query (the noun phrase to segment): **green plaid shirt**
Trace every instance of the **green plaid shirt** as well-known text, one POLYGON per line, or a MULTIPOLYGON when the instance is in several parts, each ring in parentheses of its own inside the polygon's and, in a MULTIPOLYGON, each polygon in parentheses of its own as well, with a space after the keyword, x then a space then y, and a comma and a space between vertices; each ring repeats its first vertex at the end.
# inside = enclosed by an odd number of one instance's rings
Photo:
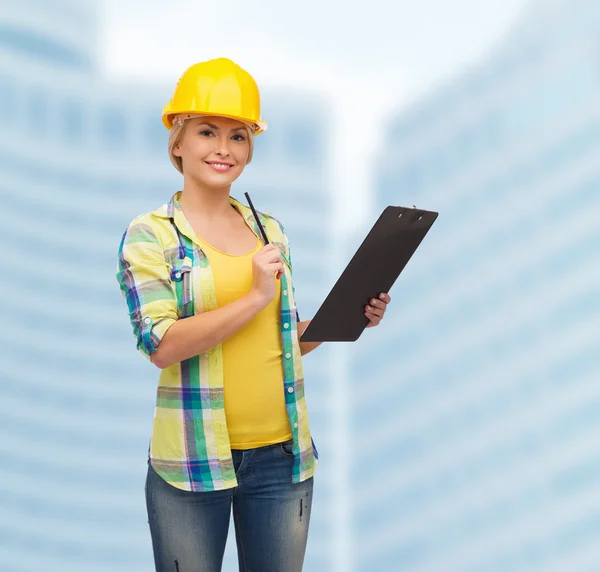
MULTIPOLYGON (((215 287, 211 267, 193 229, 180 208, 178 191, 169 202, 156 210, 136 217, 128 226, 121 241, 118 254, 117 279, 127 303, 129 316, 138 348, 149 360, 167 330, 175 321, 217 308, 215 287)), ((154 469, 169 483, 178 488, 189 491, 209 491, 237 487, 224 408, 223 368, 222 349, 220 344, 202 353, 161 370, 158 386, 154 420, 149 450, 149 459, 154 469)), ((301 482, 313 476, 317 463, 317 452, 310 434, 304 391, 302 364, 297 328, 299 318, 295 302, 289 241, 280 222, 269 214, 257 213, 271 243, 279 247, 286 263, 284 275, 280 278, 283 391, 294 444, 293 483, 301 482)), ((230 204, 239 211, 255 234, 261 236, 251 209, 230 196, 230 204)))

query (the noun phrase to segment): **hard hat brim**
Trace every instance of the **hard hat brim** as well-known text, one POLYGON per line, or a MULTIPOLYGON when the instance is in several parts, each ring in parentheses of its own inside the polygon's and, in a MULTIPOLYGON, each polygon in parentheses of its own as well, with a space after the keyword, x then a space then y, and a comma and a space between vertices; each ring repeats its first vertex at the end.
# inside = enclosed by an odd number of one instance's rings
POLYGON ((220 113, 213 113, 205 112, 199 113, 194 110, 187 111, 183 110, 175 112, 162 113, 162 121, 166 128, 170 130, 173 125, 173 118, 178 115, 184 114, 188 114, 196 116, 203 116, 222 117, 236 120, 246 124, 247 125, 252 128, 254 124, 253 132, 255 136, 267 130, 268 126, 267 122, 262 120, 252 121, 242 117, 232 115, 228 115, 220 113))

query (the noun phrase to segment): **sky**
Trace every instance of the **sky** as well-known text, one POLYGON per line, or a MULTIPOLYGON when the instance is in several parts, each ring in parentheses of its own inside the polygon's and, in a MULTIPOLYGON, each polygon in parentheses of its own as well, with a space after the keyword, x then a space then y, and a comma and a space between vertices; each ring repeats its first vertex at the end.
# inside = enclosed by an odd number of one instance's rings
POLYGON ((381 130, 380 120, 391 110, 398 110, 424 93, 485 58, 528 5, 528 0, 443 0, 327 1, 305 0, 300 4, 269 0, 233 0, 218 2, 171 0, 169 5, 151 0, 105 0, 102 4, 101 66, 110 75, 175 82, 188 66, 198 61, 225 56, 231 58, 251 73, 261 87, 299 87, 313 89, 331 100, 335 109, 337 132, 334 154, 335 186, 340 197, 349 191, 356 197, 354 215, 364 211, 368 187, 381 130))

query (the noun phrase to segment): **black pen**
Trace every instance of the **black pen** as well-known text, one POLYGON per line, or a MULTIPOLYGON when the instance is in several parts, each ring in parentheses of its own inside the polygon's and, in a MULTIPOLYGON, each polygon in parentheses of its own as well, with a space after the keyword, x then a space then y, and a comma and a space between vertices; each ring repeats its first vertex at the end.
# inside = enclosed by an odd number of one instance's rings
POLYGON ((246 191, 245 196, 253 213, 255 219, 262 235, 263 239, 265 245, 269 244, 269 240, 268 239, 265 231, 262 225, 261 224, 256 211, 250 198, 249 194, 246 191))

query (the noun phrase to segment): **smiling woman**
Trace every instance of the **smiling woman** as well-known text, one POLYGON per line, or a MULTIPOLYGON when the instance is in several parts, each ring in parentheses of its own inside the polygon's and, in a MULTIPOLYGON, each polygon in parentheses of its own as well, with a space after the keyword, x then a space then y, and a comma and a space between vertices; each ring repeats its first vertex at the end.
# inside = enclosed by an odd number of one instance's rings
POLYGON ((183 189, 157 210, 136 217, 127 228, 120 245, 117 278, 128 305, 130 319, 139 350, 161 370, 148 461, 146 501, 157 572, 192 570, 218 572, 221 568, 233 506, 240 570, 298 572, 302 569, 310 519, 317 452, 310 434, 301 357, 320 344, 300 344, 299 337, 308 322, 299 322, 294 293, 289 242, 282 224, 274 217, 252 210, 229 195, 232 186, 252 158, 254 137, 268 127, 261 117, 259 91, 252 77, 232 61, 222 58, 194 65, 182 75, 161 119, 170 132, 168 150, 172 163, 183 176, 183 189), (262 223, 268 244, 263 244, 257 222, 262 223))

